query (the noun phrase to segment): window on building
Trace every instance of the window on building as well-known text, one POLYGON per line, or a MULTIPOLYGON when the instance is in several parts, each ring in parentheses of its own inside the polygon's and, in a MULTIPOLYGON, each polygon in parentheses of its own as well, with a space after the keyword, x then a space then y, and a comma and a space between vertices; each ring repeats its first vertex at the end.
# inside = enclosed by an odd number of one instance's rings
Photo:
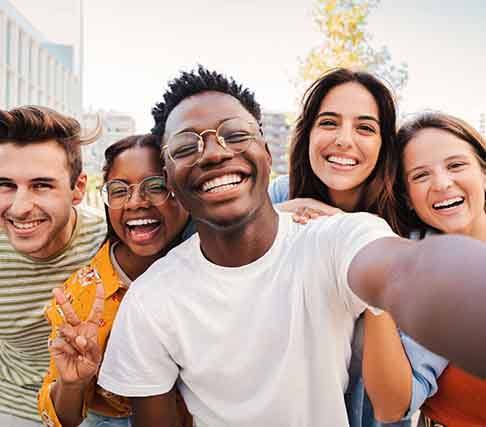
POLYGON ((21 75, 25 73, 26 71, 25 62, 27 45, 26 44, 26 38, 25 34, 21 31, 19 34, 17 54, 17 69, 19 74, 21 75))
POLYGON ((29 80, 33 83, 35 83, 35 77, 37 77, 33 75, 35 58, 35 47, 33 42, 32 39, 29 43, 28 64, 28 70, 29 80))
POLYGON ((39 86, 42 87, 43 87, 44 69, 44 56, 42 51, 40 50, 39 49, 38 56, 38 60, 37 62, 38 66, 37 70, 38 74, 38 79, 37 81, 39 86))
POLYGON ((12 73, 7 71, 6 76, 6 109, 10 108, 13 103, 11 98, 12 96, 13 77, 12 73))
POLYGON ((6 40, 7 56, 6 54, 7 60, 7 65, 12 65, 13 46, 12 46, 14 38, 14 31, 13 24, 9 21, 8 20, 7 29, 7 36, 6 40))

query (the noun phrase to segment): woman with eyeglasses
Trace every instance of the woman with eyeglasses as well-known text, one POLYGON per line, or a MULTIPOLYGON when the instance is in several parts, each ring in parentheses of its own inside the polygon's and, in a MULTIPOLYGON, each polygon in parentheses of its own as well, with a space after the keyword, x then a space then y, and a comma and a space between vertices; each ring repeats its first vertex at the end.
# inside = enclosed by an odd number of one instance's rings
MULTIPOLYGON (((49 345, 51 356, 50 366, 39 394, 39 410, 45 426, 76 426, 83 422, 82 426, 94 427, 103 426, 131 427, 131 409, 128 399, 106 392, 96 384, 98 370, 111 328, 119 305, 125 293, 135 279, 143 273, 153 262, 161 257, 190 234, 188 214, 165 186, 159 148, 154 135, 129 136, 113 144, 105 151, 104 182, 101 192, 105 205, 108 228, 106 241, 89 265, 73 274, 64 285, 63 290, 55 289, 53 302, 46 308, 46 316, 52 327, 49 345), (104 289, 104 293, 99 293, 99 288, 104 289)), ((178 426, 192 426, 192 419, 186 409, 182 398, 178 395, 178 426)))

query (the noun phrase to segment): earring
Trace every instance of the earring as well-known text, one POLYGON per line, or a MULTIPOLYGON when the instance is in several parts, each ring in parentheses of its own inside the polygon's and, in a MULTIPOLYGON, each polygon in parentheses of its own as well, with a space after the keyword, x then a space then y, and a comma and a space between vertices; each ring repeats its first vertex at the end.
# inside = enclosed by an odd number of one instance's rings
POLYGON ((175 199, 175 194, 171 191, 169 195, 171 197, 169 198, 175 199))

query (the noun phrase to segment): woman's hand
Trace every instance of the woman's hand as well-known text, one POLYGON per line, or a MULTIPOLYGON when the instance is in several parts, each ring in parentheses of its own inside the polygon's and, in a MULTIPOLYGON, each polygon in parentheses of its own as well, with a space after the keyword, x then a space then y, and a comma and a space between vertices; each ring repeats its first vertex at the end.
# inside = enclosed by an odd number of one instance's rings
POLYGON ((61 288, 54 289, 53 294, 64 315, 65 323, 58 328, 57 337, 49 344, 49 349, 58 371, 58 381, 69 388, 84 387, 97 373, 101 360, 101 349, 98 343, 98 334, 99 324, 104 308, 104 288, 101 280, 97 280, 94 302, 89 315, 85 321, 80 320, 61 288))
POLYGON ((320 216, 329 216, 344 212, 338 208, 336 208, 311 198, 298 198, 274 205, 280 211, 293 213, 293 221, 302 224, 306 224, 309 220, 317 218, 320 216))

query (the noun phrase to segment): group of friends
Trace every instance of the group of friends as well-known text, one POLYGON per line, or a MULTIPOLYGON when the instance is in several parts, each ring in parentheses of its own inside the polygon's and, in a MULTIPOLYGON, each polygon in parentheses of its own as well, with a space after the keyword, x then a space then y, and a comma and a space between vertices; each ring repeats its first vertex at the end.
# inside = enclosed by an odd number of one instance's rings
POLYGON ((150 134, 129 136, 106 148, 102 192, 106 216, 81 204, 88 180, 82 169, 80 125, 76 120, 44 107, 27 106, 0 112, 0 419, 1 427, 59 426, 286 427, 411 425, 410 417, 420 409, 419 426, 486 426, 486 284, 486 210, 486 141, 474 128, 458 118, 439 112, 416 113, 397 128, 396 105, 390 88, 370 73, 345 69, 330 70, 307 89, 290 139, 289 174, 270 181, 271 157, 261 126, 261 111, 253 93, 230 77, 200 66, 171 80, 161 102, 152 109, 155 125, 150 134))

